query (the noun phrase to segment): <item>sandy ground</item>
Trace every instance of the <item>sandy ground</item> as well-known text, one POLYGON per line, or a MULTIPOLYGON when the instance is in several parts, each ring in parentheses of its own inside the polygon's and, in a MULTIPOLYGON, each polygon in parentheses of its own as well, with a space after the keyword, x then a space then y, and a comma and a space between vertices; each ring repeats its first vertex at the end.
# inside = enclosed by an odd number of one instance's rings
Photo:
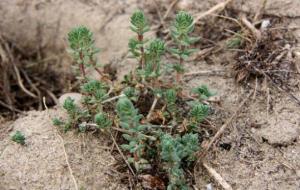
MULTIPOLYGON (((0 189, 75 189, 74 178, 79 189, 127 189, 126 185, 121 185, 118 173, 111 170, 115 161, 107 149, 108 137, 89 134, 79 134, 71 132, 62 135, 51 123, 51 117, 64 114, 56 108, 47 112, 30 112, 13 123, 4 123, 0 125, 0 189), (27 145, 23 147, 10 141, 9 135, 17 130, 23 131, 27 138, 27 145)), ((290 97, 274 88, 270 88, 270 100, 264 93, 257 93, 243 108, 222 137, 207 156, 206 161, 212 167, 235 189, 244 190, 300 190, 300 108, 290 97)), ((115 0, 111 1, 83 0, 77 2, 60 0, 54 1, 30 1, 5 0, 0 2, 0 15, 4 16, 0 23, 0 27, 3 33, 13 40, 21 47, 32 49, 38 44, 55 48, 49 49, 49 54, 61 53, 65 46, 64 36, 71 27, 82 24, 86 25, 94 31, 97 45, 103 50, 99 58, 105 64, 117 64, 120 75, 131 67, 130 61, 123 59, 127 52, 127 42, 131 34, 128 27, 128 20, 129 16, 135 8, 145 6, 149 14, 155 12, 155 7, 149 0, 144 4, 133 1, 122 2, 115 0), (37 36, 42 36, 42 40, 38 40, 37 36)), ((220 99, 220 105, 213 107, 215 114, 212 119, 217 127, 221 126, 230 116, 249 91, 245 86, 237 84, 231 74, 233 59, 233 55, 227 52, 212 56, 213 63, 202 60, 189 66, 189 71, 202 70, 220 70, 229 71, 224 75, 208 75, 192 77, 184 87, 189 88, 202 84, 206 84, 212 88, 220 99)), ((274 0, 267 3, 266 14, 284 16, 289 22, 290 27, 300 26, 300 2, 293 0, 274 0)), ((212 185, 214 189, 222 189, 204 168, 200 168, 195 175, 197 189, 206 189, 208 184, 212 185)), ((178 7, 188 8, 194 13, 204 11, 216 4, 216 1, 199 2, 195 1, 181 1, 178 7)), ((254 12, 259 6, 259 0, 237 1, 234 8, 248 12, 254 12)), ((300 43, 294 47, 296 64, 300 65, 300 43)), ((299 78, 295 78, 296 87, 293 93, 300 98, 299 78)), ((68 60, 63 52, 61 59, 67 69, 69 67, 68 60)), ((295 36, 300 40, 300 30, 294 30, 295 36)), ((263 84, 257 88, 263 89, 263 84)))

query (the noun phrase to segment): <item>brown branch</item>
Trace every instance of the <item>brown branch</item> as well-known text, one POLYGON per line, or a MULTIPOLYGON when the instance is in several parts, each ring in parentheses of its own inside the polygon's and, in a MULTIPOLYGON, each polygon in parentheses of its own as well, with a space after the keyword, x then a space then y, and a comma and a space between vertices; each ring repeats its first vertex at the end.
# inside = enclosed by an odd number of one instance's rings
POLYGON ((113 136, 111 132, 110 133, 110 134, 114 144, 116 147, 118 151, 122 157, 124 161, 127 165, 129 169, 133 175, 133 176, 137 176, 136 175, 134 171, 127 160, 123 153, 119 147, 116 141, 114 136, 113 136))
POLYGON ((209 166, 207 163, 203 162, 203 165, 207 170, 211 177, 212 176, 215 180, 215 181, 219 183, 222 187, 225 190, 232 190, 232 187, 224 180, 220 174, 216 172, 216 170, 209 166))
POLYGON ((261 32, 255 28, 255 27, 246 17, 244 13, 241 17, 241 21, 251 32, 257 40, 261 40, 261 32))
POLYGON ((224 2, 222 2, 214 6, 210 9, 207 11, 206 12, 195 15, 195 18, 194 23, 196 23, 202 19, 203 18, 215 12, 223 10, 227 5, 229 3, 234 0, 227 0, 224 2))
POLYGON ((177 4, 179 0, 173 0, 173 2, 171 3, 163 17, 163 20, 165 20, 168 16, 173 7, 177 4))

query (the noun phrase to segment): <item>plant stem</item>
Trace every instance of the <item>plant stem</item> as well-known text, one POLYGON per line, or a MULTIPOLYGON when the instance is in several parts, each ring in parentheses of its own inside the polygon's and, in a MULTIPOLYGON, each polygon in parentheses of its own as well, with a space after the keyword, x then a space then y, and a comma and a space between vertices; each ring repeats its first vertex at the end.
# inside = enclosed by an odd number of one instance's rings
MULTIPOLYGON (((180 66, 182 66, 183 68, 183 63, 184 61, 181 55, 184 51, 184 46, 180 45, 179 50, 180 48, 180 57, 179 62, 180 66)), ((181 72, 177 72, 177 76, 176 77, 177 83, 180 83, 182 79, 182 73, 181 72)))
POLYGON ((83 78, 85 79, 86 77, 85 68, 83 63, 83 54, 84 53, 80 52, 80 61, 81 59, 82 63, 79 64, 80 71, 81 73, 83 78))
POLYGON ((143 70, 144 66, 144 54, 143 39, 143 35, 142 34, 138 34, 138 40, 142 45, 140 49, 141 53, 140 64, 140 66, 143 70))

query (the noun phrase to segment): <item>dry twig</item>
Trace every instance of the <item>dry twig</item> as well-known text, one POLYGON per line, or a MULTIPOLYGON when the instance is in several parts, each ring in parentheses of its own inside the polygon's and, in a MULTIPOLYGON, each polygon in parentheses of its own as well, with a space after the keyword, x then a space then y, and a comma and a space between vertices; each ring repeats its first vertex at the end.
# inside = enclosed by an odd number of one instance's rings
POLYGON ((177 4, 179 0, 173 0, 173 2, 171 3, 163 17, 163 20, 165 20, 168 16, 173 7, 177 4))
POLYGON ((227 0, 224 2, 222 2, 214 6, 210 9, 207 11, 203 13, 197 14, 199 15, 195 15, 195 18, 194 23, 196 23, 202 19, 203 18, 211 14, 217 12, 215 11, 220 11, 224 9, 228 3, 229 3, 233 0, 227 0))
POLYGON ((57 133, 58 136, 61 141, 64 154, 65 160, 67 164, 71 177, 74 183, 75 190, 79 190, 78 187, 76 180, 73 174, 73 171, 70 165, 67 153, 66 154, 65 144, 63 138, 59 135, 61 134, 57 133))
POLYGON ((203 165, 207 170, 210 175, 222 186, 224 190, 232 190, 232 187, 224 180, 220 174, 216 172, 216 170, 209 166, 207 163, 203 162, 203 165))
POLYGON ((251 32, 258 41, 262 38, 261 32, 255 28, 255 26, 247 19, 245 14, 244 13, 241 17, 241 21, 251 32))
POLYGON ((116 141, 114 136, 113 136, 111 132, 110 133, 110 134, 114 144, 116 147, 118 151, 127 165, 129 169, 133 175, 133 176, 137 176, 136 175, 134 171, 128 162, 125 156, 119 147, 116 141))
POLYGON ((150 120, 152 113, 154 110, 156 105, 159 98, 155 96, 154 100, 150 109, 146 118, 148 122, 150 120))
POLYGON ((208 153, 208 151, 220 136, 224 133, 225 129, 227 129, 232 121, 236 116, 239 112, 240 110, 245 104, 251 96, 252 95, 254 91, 252 90, 248 95, 240 104, 235 111, 231 116, 231 117, 227 119, 227 120, 218 131, 211 140, 207 146, 203 151, 201 156, 199 157, 202 158, 208 153))

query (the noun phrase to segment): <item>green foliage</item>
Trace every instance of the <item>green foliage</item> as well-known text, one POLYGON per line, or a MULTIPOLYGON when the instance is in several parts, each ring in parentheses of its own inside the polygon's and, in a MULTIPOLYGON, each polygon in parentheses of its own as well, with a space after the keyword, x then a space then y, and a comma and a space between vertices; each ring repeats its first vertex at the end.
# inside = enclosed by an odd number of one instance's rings
POLYGON ((105 113, 99 113, 95 115, 94 120, 98 127, 97 128, 101 129, 105 129, 110 127, 112 126, 112 122, 109 118, 105 113))
POLYGON ((243 41, 242 34, 238 33, 237 34, 232 37, 232 38, 228 40, 226 44, 227 48, 231 49, 235 49, 240 47, 243 43, 243 41))
POLYGON ((194 103, 190 112, 190 116, 192 123, 194 123, 198 124, 202 122, 208 115, 209 111, 209 107, 208 106, 201 103, 195 102, 194 103))
POLYGON ((177 93, 175 89, 170 89, 166 90, 166 91, 164 95, 167 106, 168 111, 174 114, 175 114, 176 110, 176 103, 177 97, 177 93))
POLYGON ((58 118, 56 118, 52 119, 52 121, 53 125, 58 126, 62 126, 64 123, 62 120, 58 118))
MULTIPOLYGON (((67 111, 69 117, 67 122, 64 122, 64 129, 65 133, 67 131, 73 126, 77 123, 84 119, 90 118, 90 115, 88 111, 86 110, 81 110, 75 103, 73 98, 67 97, 63 104, 63 108, 67 111)), ((80 125, 81 129, 82 129, 83 125, 80 125)))
POLYGON ((78 63, 79 69, 84 77, 85 77, 85 70, 84 66, 92 66, 95 68, 98 66, 95 58, 96 52, 97 54, 100 50, 99 49, 95 47, 94 43, 93 34, 89 29, 83 26, 81 26, 71 30, 68 34, 68 39, 69 45, 70 47, 69 52, 75 61, 78 63))
POLYGON ((136 101, 137 101, 139 95, 139 91, 136 89, 132 87, 126 87, 123 91, 124 94, 131 100, 135 102, 136 101))
POLYGON ((175 138, 168 134, 164 134, 161 138, 161 142, 160 144, 161 148, 161 152, 160 154, 163 161, 167 163, 169 177, 169 181, 168 190, 184 189, 188 189, 184 177, 184 172, 182 168, 182 163, 184 160, 191 161, 195 160, 195 154, 199 148, 198 135, 196 134, 189 133, 181 137, 177 136, 175 138))
POLYGON ((134 108, 134 106, 130 100, 126 97, 119 99, 116 106, 117 112, 120 122, 120 126, 124 129, 128 130, 129 133, 126 133, 122 135, 122 136, 130 143, 121 145, 121 147, 125 150, 129 151, 133 156, 128 158, 129 162, 134 164, 136 169, 139 170, 144 168, 148 163, 148 161, 142 158, 144 152, 145 146, 146 137, 142 134, 147 127, 145 125, 141 125, 140 122, 141 117, 142 119, 142 115, 138 114, 138 110, 134 108))
POLYGON ((199 38, 189 36, 192 31, 193 33, 194 27, 194 22, 193 17, 189 14, 183 11, 180 11, 176 16, 175 21, 172 26, 171 29, 171 35, 177 46, 178 47, 169 48, 170 53, 179 58, 180 59, 179 63, 175 63, 172 68, 178 73, 183 73, 184 71, 183 65, 183 60, 185 60, 189 58, 189 56, 197 50, 195 49, 190 48, 190 46, 199 40, 199 38))
POLYGON ((138 35, 142 35, 146 32, 149 31, 150 27, 149 29, 148 23, 143 12, 139 10, 135 11, 131 17, 131 30, 138 34, 138 35))
POLYGON ((25 139, 26 139, 24 135, 19 131, 17 131, 11 136, 11 140, 22 145, 25 145, 25 139))
POLYGON ((70 46, 71 49, 75 51, 79 51, 85 49, 89 49, 93 44, 93 35, 91 31, 89 31, 89 29, 83 26, 82 26, 75 28, 68 33, 68 39, 70 46))
POLYGON ((204 100, 209 98, 210 97, 215 95, 215 93, 211 92, 207 86, 206 85, 202 85, 196 88, 193 88, 192 91, 194 93, 198 96, 199 100, 204 100))
POLYGON ((145 77, 148 78, 148 77, 152 78, 156 78, 160 75, 161 65, 160 67, 161 57, 165 51, 165 45, 163 41, 159 39, 154 39, 156 40, 152 40, 146 50, 147 50, 145 54, 145 77))
POLYGON ((63 105, 63 107, 72 118, 75 118, 75 114, 77 113, 77 107, 74 102, 74 99, 70 98, 72 97, 67 97, 64 102, 63 105))
POLYGON ((85 27, 79 27, 72 30, 68 35, 68 39, 70 47, 70 52, 77 63, 84 78, 81 82, 82 103, 79 107, 72 98, 67 98, 62 106, 68 114, 68 118, 65 122, 57 118, 53 118, 53 124, 64 127, 65 131, 75 127, 82 132, 87 132, 90 126, 96 127, 101 132, 110 132, 114 130, 121 134, 117 136, 116 142, 121 144, 129 163, 134 166, 137 172, 150 171, 154 166, 157 171, 165 170, 168 174, 169 180, 168 190, 186 190, 190 188, 186 181, 184 167, 192 165, 199 147, 197 130, 189 130, 193 127, 197 127, 208 115, 209 107, 200 102, 213 95, 205 85, 193 89, 193 93, 197 95, 199 99, 193 103, 186 102, 185 93, 181 93, 172 81, 164 82, 160 76, 164 74, 165 65, 162 58, 167 50, 180 59, 177 63, 172 64, 172 69, 176 71, 177 77, 184 72, 183 62, 196 50, 190 47, 199 39, 191 36, 194 29, 194 21, 191 15, 185 12, 178 13, 171 29, 174 47, 170 48, 161 39, 145 39, 144 35, 150 28, 143 12, 135 11, 130 19, 131 29, 137 36, 129 40, 128 47, 130 52, 139 62, 139 67, 129 72, 121 83, 113 81, 106 84, 107 79, 101 75, 103 80, 93 80, 85 76, 84 66, 94 66, 97 72, 95 54, 99 51, 94 45, 93 33, 85 27), (182 126, 187 126, 187 130, 181 130, 182 126))
POLYGON ((101 102, 102 101, 106 98, 107 91, 107 87, 103 82, 96 80, 88 80, 87 82, 82 85, 81 89, 84 94, 86 94, 86 102, 90 104, 97 103, 101 102))

